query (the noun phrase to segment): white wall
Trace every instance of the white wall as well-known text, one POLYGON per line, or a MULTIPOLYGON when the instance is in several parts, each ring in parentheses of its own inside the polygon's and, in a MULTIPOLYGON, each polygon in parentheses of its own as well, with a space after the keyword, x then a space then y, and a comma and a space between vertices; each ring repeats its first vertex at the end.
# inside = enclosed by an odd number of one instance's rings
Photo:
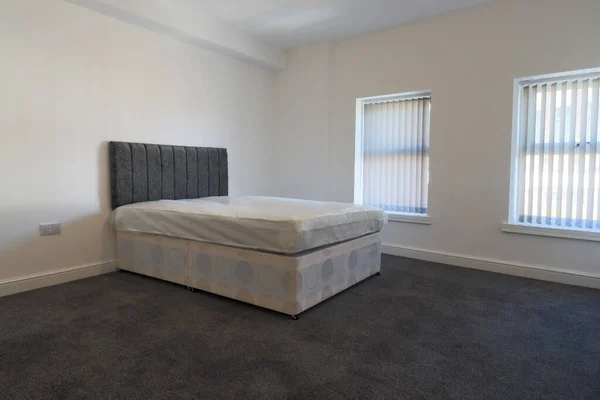
POLYGON ((277 166, 276 185, 280 196, 305 199, 328 200, 328 177, 331 173, 329 146, 331 141, 329 133, 331 118, 330 112, 331 100, 329 87, 330 83, 331 59, 328 45, 300 49, 288 55, 288 70, 278 75, 277 80, 275 123, 276 128, 275 143, 276 152, 275 165, 277 166))
POLYGON ((553 268, 587 274, 600 274, 600 247, 599 243, 501 233, 500 224, 507 219, 508 207, 512 118, 513 80, 518 77, 600 66, 600 2, 596 0, 495 0, 492 4, 473 8, 368 36, 291 51, 288 58, 288 69, 277 75, 276 130, 278 154, 277 194, 352 202, 353 198, 355 98, 420 90, 432 90, 430 213, 433 219, 432 227, 392 222, 385 229, 384 242, 397 246, 553 268))
POLYGON ((274 77, 272 72, 136 27, 60 0, 7 0, 0 3, 0 132, 2 136, 0 159, 0 281, 27 275, 112 260, 114 256, 114 243, 107 221, 110 204, 107 140, 114 140, 187 145, 227 147, 230 153, 230 190, 232 194, 270 194, 272 187, 272 124, 274 77), (63 222, 63 235, 39 238, 37 231, 39 222, 63 222))

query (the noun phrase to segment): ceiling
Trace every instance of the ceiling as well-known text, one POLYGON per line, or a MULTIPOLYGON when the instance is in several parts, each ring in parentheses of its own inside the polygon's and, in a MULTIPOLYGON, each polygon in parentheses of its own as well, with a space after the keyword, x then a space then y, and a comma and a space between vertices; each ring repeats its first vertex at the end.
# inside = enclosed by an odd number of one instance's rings
POLYGON ((171 14, 184 14, 190 19, 195 17, 202 21, 208 19, 223 23, 232 28, 282 48, 290 48, 324 41, 347 38, 366 33, 377 31, 485 3, 493 0, 100 0, 106 4, 135 13, 140 10, 150 8, 156 11, 171 14))

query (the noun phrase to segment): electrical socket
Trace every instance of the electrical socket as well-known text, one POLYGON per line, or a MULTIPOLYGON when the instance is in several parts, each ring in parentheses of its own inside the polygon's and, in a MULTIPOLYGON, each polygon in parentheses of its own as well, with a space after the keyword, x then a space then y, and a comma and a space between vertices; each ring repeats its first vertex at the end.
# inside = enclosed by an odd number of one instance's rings
POLYGON ((61 224, 59 223, 49 223, 45 224, 40 224, 39 227, 39 232, 40 236, 60 235, 61 231, 61 224))

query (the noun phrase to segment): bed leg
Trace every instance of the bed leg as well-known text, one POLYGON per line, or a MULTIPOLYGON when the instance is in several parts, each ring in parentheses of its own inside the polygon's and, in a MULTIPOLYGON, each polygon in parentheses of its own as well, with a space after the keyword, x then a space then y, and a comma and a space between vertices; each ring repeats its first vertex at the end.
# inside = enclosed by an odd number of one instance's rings
POLYGON ((193 293, 197 291, 197 289, 192 287, 187 286, 187 290, 188 290, 193 293))
POLYGON ((374 275, 379 276, 381 275, 381 272, 378 272, 374 275))
POLYGON ((300 318, 296 315, 291 315, 291 317, 293 320, 297 320, 300 318))

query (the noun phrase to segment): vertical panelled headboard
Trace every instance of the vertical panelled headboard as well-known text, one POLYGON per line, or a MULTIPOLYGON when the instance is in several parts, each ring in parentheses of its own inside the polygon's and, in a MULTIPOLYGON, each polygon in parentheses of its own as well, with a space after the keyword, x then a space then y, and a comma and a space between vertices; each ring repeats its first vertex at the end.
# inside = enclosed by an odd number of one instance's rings
POLYGON ((128 204, 165 199, 185 199, 200 198, 210 196, 228 196, 228 167, 227 150, 222 148, 191 147, 121 142, 109 142, 111 177, 111 201, 112 209, 128 204))

